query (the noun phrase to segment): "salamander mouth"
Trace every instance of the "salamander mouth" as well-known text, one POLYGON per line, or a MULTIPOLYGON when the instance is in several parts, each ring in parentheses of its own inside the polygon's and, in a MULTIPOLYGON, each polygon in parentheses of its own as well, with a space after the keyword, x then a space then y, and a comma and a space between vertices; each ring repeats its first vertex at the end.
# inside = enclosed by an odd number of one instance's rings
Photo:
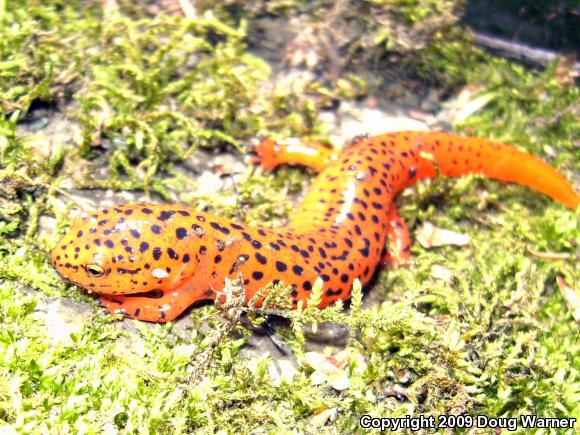
POLYGON ((132 293, 112 292, 98 292, 99 294, 108 295, 122 296, 126 298, 135 297, 144 297, 152 299, 158 299, 162 297, 165 293, 160 289, 154 289, 149 291, 132 293))
POLYGON ((142 292, 127 294, 123 295, 126 297, 145 297, 153 299, 157 299, 161 298, 164 294, 164 292, 160 289, 153 289, 153 290, 142 292))

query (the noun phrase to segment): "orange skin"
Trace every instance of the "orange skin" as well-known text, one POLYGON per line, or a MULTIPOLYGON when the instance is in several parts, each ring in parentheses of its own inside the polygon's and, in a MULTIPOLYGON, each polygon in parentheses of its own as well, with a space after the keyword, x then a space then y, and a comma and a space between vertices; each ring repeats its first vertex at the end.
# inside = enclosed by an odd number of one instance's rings
POLYGON ((70 231, 54 248, 52 258, 54 266, 64 278, 101 295, 100 300, 109 311, 140 320, 156 322, 172 321, 197 300, 214 299, 223 288, 226 278, 234 279, 241 273, 244 279, 247 302, 268 283, 280 281, 294 288, 291 295, 295 308, 298 301, 307 299, 318 276, 324 281, 324 294, 320 307, 324 307, 340 299, 349 299, 353 280, 357 277, 365 285, 379 266, 400 264, 409 258, 410 239, 407 227, 395 208, 393 199, 398 192, 424 178, 481 173, 491 178, 523 184, 545 194, 573 209, 579 206, 579 196, 563 176, 539 158, 511 147, 483 139, 468 138, 446 133, 402 132, 372 137, 357 137, 339 154, 314 143, 280 143, 267 139, 257 147, 257 159, 264 168, 271 169, 283 163, 304 165, 320 171, 304 200, 284 229, 254 227, 198 211, 183 205, 125 205, 77 215, 70 231), (158 295, 143 294, 157 289, 158 295))

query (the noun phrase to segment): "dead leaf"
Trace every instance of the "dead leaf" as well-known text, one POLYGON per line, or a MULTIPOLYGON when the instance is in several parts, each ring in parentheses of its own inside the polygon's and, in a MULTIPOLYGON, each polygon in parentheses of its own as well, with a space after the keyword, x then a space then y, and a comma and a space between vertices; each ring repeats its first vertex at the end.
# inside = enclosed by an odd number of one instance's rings
POLYGON ((436 227, 429 222, 425 222, 416 232, 416 240, 426 249, 434 247, 447 246, 447 245, 464 246, 470 243, 470 239, 468 235, 459 233, 449 230, 436 227))
POLYGON ((573 317, 577 323, 580 323, 580 292, 570 287, 562 276, 557 276, 556 280, 560 291, 565 302, 573 317))
POLYGON ((433 265, 431 269, 431 276, 432 278, 440 280, 444 282, 451 282, 454 277, 453 272, 449 269, 439 265, 433 265))
POLYGON ((339 391, 345 390, 349 388, 349 380, 346 371, 343 369, 344 363, 339 362, 335 357, 326 355, 316 352, 308 352, 306 355, 306 361, 311 367, 315 369, 314 373, 311 375, 311 379, 314 385, 318 385, 328 383, 335 389, 339 391))
POLYGON ((320 412, 311 418, 311 425, 318 428, 324 426, 329 422, 331 422, 335 420, 337 416, 338 412, 336 408, 331 408, 329 409, 325 409, 320 412))

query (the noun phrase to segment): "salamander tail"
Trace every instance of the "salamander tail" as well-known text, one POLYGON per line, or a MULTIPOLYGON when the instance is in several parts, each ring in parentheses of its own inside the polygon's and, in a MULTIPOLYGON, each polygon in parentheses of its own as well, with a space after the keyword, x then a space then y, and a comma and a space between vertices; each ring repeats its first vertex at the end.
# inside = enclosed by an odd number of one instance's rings
POLYGON ((416 173, 408 185, 420 178, 432 178, 440 174, 446 176, 460 176, 470 174, 481 174, 490 178, 520 184, 547 195, 557 201, 572 209, 576 209, 580 203, 580 197, 568 180, 553 167, 536 156, 507 145, 480 138, 471 138, 445 133, 402 132, 397 134, 402 136, 409 145, 409 149, 418 154, 416 173))

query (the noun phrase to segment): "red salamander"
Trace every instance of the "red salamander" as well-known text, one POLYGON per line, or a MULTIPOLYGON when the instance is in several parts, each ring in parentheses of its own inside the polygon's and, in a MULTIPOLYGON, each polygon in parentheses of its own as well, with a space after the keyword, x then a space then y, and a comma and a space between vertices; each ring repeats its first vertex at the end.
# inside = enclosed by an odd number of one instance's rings
POLYGON ((251 226, 176 204, 164 205, 133 204, 107 208, 100 211, 83 213, 75 218, 70 231, 52 251, 52 262, 61 276, 86 289, 99 293, 102 303, 110 312, 120 312, 131 318, 156 322, 172 321, 197 300, 214 299, 223 288, 226 278, 234 279, 241 273, 244 280, 247 301, 269 283, 281 281, 292 288, 291 296, 294 304, 309 297, 317 276, 323 280, 324 292, 320 307, 325 307, 339 299, 348 300, 354 278, 366 285, 379 265, 400 263, 409 257, 410 245, 409 233, 392 200, 398 192, 422 179, 478 173, 491 178, 521 184, 543 193, 572 209, 579 206, 579 196, 565 178, 552 167, 538 158, 509 146, 483 139, 469 138, 447 133, 400 132, 372 137, 362 136, 355 139, 339 154, 313 143, 294 144, 265 140, 257 148, 258 160, 265 169, 288 163, 305 165, 320 172, 300 206, 284 228, 274 229, 251 226), (157 298, 145 293, 157 290, 157 298))

